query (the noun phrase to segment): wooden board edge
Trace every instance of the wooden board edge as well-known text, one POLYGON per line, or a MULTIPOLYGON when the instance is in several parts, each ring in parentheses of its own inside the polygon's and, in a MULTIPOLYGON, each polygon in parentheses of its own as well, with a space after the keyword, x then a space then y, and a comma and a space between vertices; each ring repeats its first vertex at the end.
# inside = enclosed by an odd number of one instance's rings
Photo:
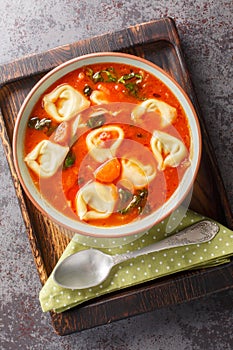
POLYGON ((188 271, 183 275, 170 276, 166 280, 162 278, 154 281, 154 284, 146 285, 138 285, 137 290, 123 290, 117 295, 111 296, 110 307, 108 300, 100 301, 93 305, 82 306, 67 312, 59 314, 52 312, 50 313, 54 330, 57 334, 62 336, 81 331, 98 326, 111 323, 126 318, 153 311, 161 308, 184 303, 188 301, 192 301, 224 290, 228 290, 233 288, 233 260, 230 263, 213 268, 194 271, 188 271), (211 287, 216 279, 223 280, 223 282, 217 291, 211 287), (93 315, 99 314, 103 317, 97 321, 93 315), (206 289, 206 280, 210 281, 210 287, 206 289), (173 300, 167 297, 168 294, 174 296, 173 300), (85 323, 88 318, 89 327, 85 323), (121 315, 117 311, 122 310, 121 315), (193 285, 197 285, 194 290, 193 285), (224 275, 222 272, 224 268, 224 275))
MULTIPOLYGON (((88 43, 91 48, 91 52, 98 52, 99 50, 95 43, 96 40, 100 39, 106 43, 108 47, 108 51, 117 51, 117 42, 122 50, 126 48, 144 43, 144 38, 142 34, 146 32, 146 28, 150 28, 149 34, 150 32, 151 37, 147 36, 147 40, 152 42, 156 40, 165 40, 170 41, 171 39, 167 30, 166 31, 167 35, 159 36, 161 32, 161 26, 165 29, 173 20, 169 17, 164 18, 138 24, 127 27, 115 32, 110 32, 84 39, 74 43, 60 46, 41 53, 32 54, 0 66, 0 87, 8 83, 37 74, 44 73, 54 68, 58 65, 77 56, 76 47, 81 46, 85 47, 85 43, 88 43), (54 60, 54 54, 58 57, 54 60)), ((86 54, 91 53, 84 50, 81 54, 86 54)))
POLYGON ((33 232, 33 230, 28 212, 26 206, 24 198, 23 193, 13 162, 13 156, 12 151, 9 139, 6 130, 4 120, 2 113, 0 108, 0 136, 2 140, 3 147, 8 163, 11 174, 12 179, 21 211, 27 234, 30 244, 35 263, 42 284, 44 284, 48 277, 45 267, 40 249, 36 237, 33 232))

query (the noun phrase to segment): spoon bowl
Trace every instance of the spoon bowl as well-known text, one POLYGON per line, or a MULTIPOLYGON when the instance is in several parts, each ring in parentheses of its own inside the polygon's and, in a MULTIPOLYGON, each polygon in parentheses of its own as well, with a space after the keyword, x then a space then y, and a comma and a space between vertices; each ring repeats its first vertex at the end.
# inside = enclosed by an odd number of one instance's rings
POLYGON ((73 254, 68 257, 55 269, 53 277, 57 284, 61 286, 66 288, 79 289, 88 288, 101 283, 106 278, 114 264, 113 257, 104 253, 99 250, 90 248, 92 249, 79 251, 78 253, 73 254))
POLYGON ((104 253, 99 250, 91 248, 92 249, 83 250, 69 256, 59 263, 55 269, 53 274, 53 278, 56 283, 62 287, 70 289, 83 289, 93 287, 103 282, 108 276, 113 266, 114 266, 126 260, 138 257, 142 255, 160 251, 166 249, 183 246, 208 242, 219 232, 219 226, 215 223, 208 220, 203 220, 169 237, 154 244, 144 247, 139 250, 119 255, 109 255, 104 253))

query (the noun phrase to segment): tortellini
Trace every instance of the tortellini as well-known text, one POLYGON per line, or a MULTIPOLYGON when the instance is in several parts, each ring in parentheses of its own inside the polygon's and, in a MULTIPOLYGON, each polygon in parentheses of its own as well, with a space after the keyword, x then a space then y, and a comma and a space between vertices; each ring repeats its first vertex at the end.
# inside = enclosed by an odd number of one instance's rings
POLYGON ((161 127, 165 127, 173 122, 177 116, 177 112, 176 109, 165 102, 157 99, 149 99, 145 101, 143 101, 139 106, 135 107, 131 114, 131 118, 136 122, 140 121, 140 119, 144 113, 149 112, 154 112, 158 113, 161 117, 161 127))
POLYGON ((90 105, 90 101, 84 97, 81 93, 76 90, 71 86, 67 84, 57 86, 51 93, 45 95, 43 99, 43 103, 45 111, 58 122, 67 121, 81 111, 89 107, 90 105))
POLYGON ((104 91, 95 90, 91 93, 90 98, 91 102, 96 105, 106 104, 109 103, 106 93, 102 92, 104 91))
POLYGON ((77 213, 80 219, 86 221, 92 219, 101 219, 106 218, 110 216, 114 210, 115 205, 118 197, 117 192, 116 186, 112 184, 107 185, 96 182, 89 182, 79 190, 76 196, 75 201, 77 213))
POLYGON ((57 171, 63 162, 69 150, 69 147, 65 147, 47 140, 44 140, 39 143, 36 146, 24 159, 30 169, 32 169, 37 175, 41 177, 46 178, 53 176, 57 171))
POLYGON ((121 163, 122 165, 122 174, 121 176, 123 180, 127 180, 131 182, 133 184, 134 188, 138 189, 146 186, 154 179, 156 175, 156 171, 155 167, 151 164, 144 165, 142 163, 135 159, 122 159, 121 163))
POLYGON ((176 167, 183 161, 185 157, 187 157, 188 153, 187 149, 184 144, 181 140, 167 133, 160 131, 154 130, 153 134, 150 142, 153 153, 158 163, 158 170, 164 170, 167 166, 176 167))
POLYGON ((89 151, 92 157, 98 162, 102 163, 109 159, 114 157, 117 149, 120 145, 124 137, 124 132, 119 126, 111 125, 106 125, 96 129, 95 129, 88 134, 86 138, 86 144, 89 151))

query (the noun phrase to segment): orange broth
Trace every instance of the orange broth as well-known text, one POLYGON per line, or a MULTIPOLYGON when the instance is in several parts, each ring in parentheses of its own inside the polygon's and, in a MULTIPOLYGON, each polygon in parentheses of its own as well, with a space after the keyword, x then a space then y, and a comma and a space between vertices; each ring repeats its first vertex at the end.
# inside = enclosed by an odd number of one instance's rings
MULTIPOLYGON (((29 119, 36 116, 40 119, 47 118, 52 120, 51 125, 40 130, 27 127, 25 137, 25 156, 43 139, 50 139, 59 124, 50 117, 43 108, 42 100, 44 95, 48 93, 61 84, 69 84, 82 94, 87 84, 91 89, 102 91, 108 96, 109 106, 103 106, 111 109, 111 103, 121 103, 127 111, 134 107, 145 99, 154 98, 164 101, 177 109, 177 117, 172 125, 161 128, 159 121, 161 120, 148 112, 143 125, 134 125, 129 117, 130 113, 125 112, 119 113, 116 117, 108 116, 105 124, 117 125, 123 129, 125 137, 115 157, 120 160, 124 152, 137 154, 138 160, 145 164, 151 160, 151 153, 150 140, 153 130, 163 130, 181 139, 189 152, 190 148, 190 134, 188 122, 184 112, 177 99, 167 87, 160 80, 148 73, 131 66, 113 63, 104 63, 80 68, 63 77, 49 88, 36 104, 29 119), (124 83, 106 81, 94 82, 88 74, 90 69, 94 72, 110 70, 118 78, 132 72, 143 75, 142 81, 137 84, 137 94, 131 94, 124 83), (145 154, 141 149, 146 149, 145 154)), ((43 194, 57 209, 62 211, 67 215, 79 219, 76 213, 75 204, 75 197, 79 189, 89 181, 94 180, 94 171, 100 165, 87 154, 86 136, 92 129, 85 127, 71 146, 72 153, 76 155, 73 165, 65 169, 61 168, 59 172, 47 180, 41 179, 29 169, 32 178, 36 185, 43 194)), ((147 202, 142 205, 149 210, 142 211, 140 216, 144 216, 159 208, 169 199, 176 189, 186 169, 182 162, 177 168, 168 167, 163 171, 159 171, 147 188, 148 192, 147 202)), ((139 213, 137 207, 126 214, 121 214, 117 209, 106 219, 89 220, 89 224, 100 226, 116 226, 128 223, 138 218, 139 213)), ((119 177, 112 182, 118 187, 119 177)))

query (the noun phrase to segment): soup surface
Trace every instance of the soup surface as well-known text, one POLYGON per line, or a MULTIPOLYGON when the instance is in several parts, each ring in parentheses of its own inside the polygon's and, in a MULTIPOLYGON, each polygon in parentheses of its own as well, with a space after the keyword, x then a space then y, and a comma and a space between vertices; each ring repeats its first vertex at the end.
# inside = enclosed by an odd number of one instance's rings
POLYGON ((146 216, 162 206, 171 196, 177 188, 185 172, 190 165, 190 151, 191 143, 189 127, 186 116, 179 102, 169 89, 158 79, 147 72, 128 65, 105 63, 82 67, 64 76, 46 91, 37 103, 29 119, 25 135, 25 160, 33 180, 43 197, 67 216, 98 226, 118 226, 146 216))

